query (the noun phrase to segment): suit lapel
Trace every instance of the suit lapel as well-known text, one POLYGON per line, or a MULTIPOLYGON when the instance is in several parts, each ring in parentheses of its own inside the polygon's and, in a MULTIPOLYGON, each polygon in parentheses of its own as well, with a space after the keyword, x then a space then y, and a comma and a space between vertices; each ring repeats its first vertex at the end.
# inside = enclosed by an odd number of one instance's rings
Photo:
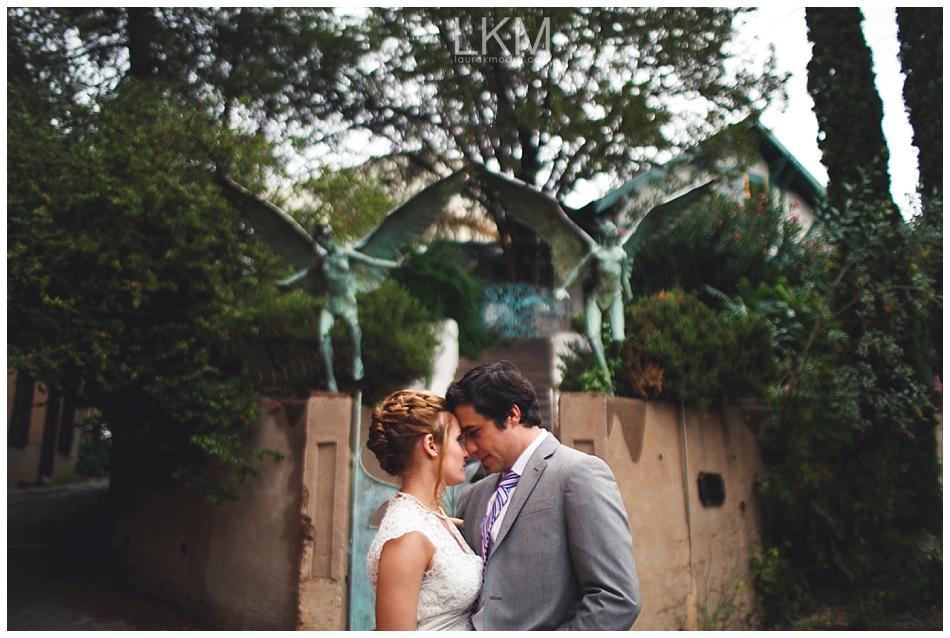
POLYGON ((492 474, 482 480, 473 488, 474 492, 466 508, 465 517, 467 532, 466 536, 469 543, 476 553, 481 554, 481 524, 488 506, 488 502, 494 494, 500 479, 500 474, 492 474))
POLYGON ((532 455, 518 483, 503 519, 496 539, 488 556, 490 556, 503 541, 538 482, 547 465, 547 460, 557 448, 559 443, 554 436, 549 433, 545 440, 539 446, 532 455))

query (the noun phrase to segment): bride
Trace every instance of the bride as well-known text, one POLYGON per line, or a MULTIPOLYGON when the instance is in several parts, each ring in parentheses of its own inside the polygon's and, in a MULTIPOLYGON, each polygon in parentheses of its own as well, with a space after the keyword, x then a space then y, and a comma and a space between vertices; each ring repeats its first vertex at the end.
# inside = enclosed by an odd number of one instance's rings
POLYGON ((440 504, 446 486, 465 482, 465 463, 469 456, 464 446, 458 421, 451 413, 444 410, 444 399, 430 392, 402 390, 392 394, 373 412, 368 444, 386 472, 402 479, 402 488, 389 502, 386 513, 367 556, 367 569, 370 584, 376 594, 376 630, 471 630, 469 615, 481 587, 482 559, 472 551, 440 504))

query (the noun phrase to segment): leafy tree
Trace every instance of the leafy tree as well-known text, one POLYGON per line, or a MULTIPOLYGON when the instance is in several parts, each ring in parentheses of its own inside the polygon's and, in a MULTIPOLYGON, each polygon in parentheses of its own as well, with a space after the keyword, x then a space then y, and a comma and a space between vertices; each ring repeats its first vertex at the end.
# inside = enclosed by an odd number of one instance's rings
POLYGON ((57 119, 63 120, 68 113, 68 106, 75 103, 76 96, 85 87, 80 75, 65 52, 69 49, 66 33, 55 10, 43 8, 30 9, 7 9, 7 63, 8 95, 12 93, 16 99, 26 102, 31 112, 37 115, 55 110, 57 119))
POLYGON ((888 204, 899 220, 900 215, 890 198, 890 180, 887 172, 888 152, 882 129, 883 106, 874 84, 871 55, 861 28, 863 17, 859 8, 808 7, 805 14, 809 40, 813 43, 812 56, 807 66, 809 93, 813 99, 819 130, 818 144, 822 154, 822 163, 827 167, 829 179, 827 190, 829 207, 845 209, 845 187, 861 181, 861 171, 874 176, 868 195, 888 204))
POLYGON ((903 95, 910 122, 914 130, 913 141, 919 152, 920 183, 922 191, 928 196, 943 189, 943 154, 942 150, 943 132, 942 124, 943 102, 942 7, 897 7, 897 15, 901 68, 905 76, 903 95))
MULTIPOLYGON (((727 76, 725 46, 732 34, 732 21, 738 10, 706 8, 627 8, 561 9, 546 7, 531 9, 457 9, 411 8, 375 10, 366 25, 371 51, 360 73, 349 79, 355 102, 343 112, 346 118, 387 139, 399 150, 425 150, 493 166, 560 199, 574 187, 576 181, 603 172, 623 178, 641 169, 662 149, 684 145, 766 104, 781 83, 768 65, 761 74, 743 71, 734 78, 727 76), (689 132, 670 133, 666 129, 674 117, 690 121, 689 132), (526 31, 536 52, 517 56, 515 38, 524 45, 526 31), (681 99, 690 100, 691 110, 674 110, 671 106, 681 99), (536 37, 550 33, 550 52, 536 37), (455 54, 471 46, 477 48, 478 56, 455 54)), ((500 230, 510 276, 538 283, 541 246, 534 234, 506 219, 503 210, 492 199, 474 193, 487 208, 500 230)))
MULTIPOLYGON (((921 337, 926 341, 926 345, 935 355, 929 364, 919 363, 916 367, 921 370, 929 372, 930 379, 942 373, 944 324, 942 315, 943 293, 943 240, 942 193, 938 195, 924 196, 922 200, 922 213, 910 222, 919 240, 915 247, 917 251, 915 258, 924 276, 929 279, 934 290, 936 309, 928 314, 924 320, 927 325, 926 334, 921 337)), ((921 353, 925 348, 923 344, 914 350, 921 353)))
MULTIPOLYGON (((290 270, 251 238, 212 180, 213 161, 246 184, 260 189, 263 172, 282 168, 262 135, 239 135, 207 115, 244 104, 243 96, 215 87, 206 54, 193 52, 194 73, 184 71, 165 38, 184 37, 174 25, 179 19, 209 38, 214 30, 201 16, 242 21, 252 13, 187 11, 10 9, 7 13, 11 70, 8 79, 8 366, 24 371, 82 405, 96 407, 114 434, 112 475, 165 480, 174 475, 202 488, 217 502, 232 497, 231 486, 211 480, 223 464, 238 481, 255 472, 255 460, 267 452, 236 453, 255 419, 261 391, 287 390, 321 375, 306 359, 308 339, 315 307, 277 294, 273 281, 290 270), (105 73, 97 78, 86 62, 101 61, 104 69, 120 67, 123 47, 135 61, 116 89, 105 73), (107 27, 111 19, 130 33, 110 38, 107 27), (143 20, 158 32, 141 33, 143 20), (210 101, 189 102, 202 94, 210 101)), ((427 373, 433 342, 423 309, 403 291, 387 291, 384 297, 360 298, 370 317, 364 328, 366 363, 386 379, 367 377, 364 391, 394 383, 401 386, 427 373), (372 348, 378 334, 390 341, 372 348)), ((279 120, 283 113, 259 111, 261 122, 279 120)), ((234 44, 254 46, 252 23, 247 25, 247 42, 234 44)))
MULTIPOLYGON (((323 170, 319 176, 298 184, 294 187, 293 196, 285 199, 284 204, 306 228, 321 224, 329 223, 334 232, 334 236, 347 241, 356 241, 376 227, 388 213, 429 185, 460 168, 459 162, 443 162, 437 157, 426 157, 416 153, 397 153, 373 158, 357 166, 335 170, 323 170)), ((458 235, 461 229, 473 234, 490 235, 497 230, 472 207, 455 207, 452 211, 436 220, 431 231, 417 241, 424 243, 434 237, 448 237, 458 235)))
MULTIPOLYGON (((499 163, 499 168, 562 198, 579 179, 605 170, 623 177, 637 170, 659 150, 682 145, 720 127, 724 121, 764 106, 780 84, 769 65, 761 75, 741 71, 736 78, 726 77, 724 45, 732 34, 732 20, 739 11, 722 9, 630 9, 498 10, 379 9, 367 19, 345 17, 328 9, 264 8, 115 8, 8 10, 8 30, 34 54, 25 68, 15 55, 9 59, 51 86, 78 84, 75 91, 110 93, 124 77, 162 80, 176 98, 189 102, 209 97, 207 117, 240 127, 247 123, 278 139, 335 139, 353 127, 390 139, 399 150, 411 151, 424 163, 432 155, 499 163), (473 37, 483 18, 499 22, 520 16, 533 37, 550 17, 551 50, 528 64, 501 62, 491 54, 475 65, 454 55, 456 21, 465 34, 473 37), (684 98, 701 107, 688 129, 672 136, 665 131, 673 115, 670 97, 684 98), (50 59, 72 60, 49 81, 50 59)), ((543 250, 533 233, 506 220, 504 211, 489 198, 481 197, 500 228, 510 275, 538 281, 543 250)), ((504 28, 499 38, 489 38, 493 54, 513 45, 514 31, 504 28)), ((692 107, 676 115, 696 113, 692 107)))
MULTIPOLYGON (((152 89, 128 87, 102 106, 93 128, 66 132, 49 126, 12 101, 9 113, 8 212, 8 366, 23 370, 85 406, 95 407, 114 434, 113 474, 119 480, 130 474, 163 482, 173 474, 205 490, 214 501, 228 500, 234 487, 212 480, 214 468, 224 463, 238 480, 255 473, 254 459, 265 452, 236 453, 256 416, 261 392, 285 394, 320 386, 324 378, 318 354, 317 300, 299 294, 279 295, 273 280, 289 271, 245 232, 204 165, 192 160, 213 146, 223 155, 241 147, 225 130, 209 128, 203 118, 155 98, 152 89)), ((371 401, 393 386, 401 387, 428 374, 435 342, 423 307, 394 283, 360 299, 367 379, 346 386, 371 401)), ((344 370, 349 356, 346 335, 335 334, 337 361, 344 370)))
POLYGON ((297 190, 315 199, 315 205, 306 210, 295 211, 296 216, 306 229, 329 223, 335 237, 344 242, 356 241, 378 225, 385 215, 392 209, 394 202, 382 188, 378 179, 357 167, 335 171, 324 171, 321 175, 298 186, 297 190))
POLYGON ((12 99, 8 113, 8 366, 21 369, 83 404, 99 408, 114 430, 118 446, 148 441, 152 451, 148 461, 167 468, 176 454, 208 454, 236 464, 239 471, 250 471, 247 461, 232 456, 239 438, 256 414, 256 399, 239 377, 240 363, 230 355, 229 336, 241 311, 240 300, 256 282, 245 274, 244 255, 255 255, 236 218, 220 198, 203 165, 186 161, 199 156, 208 145, 234 149, 234 140, 165 102, 153 99, 150 90, 131 90, 102 105, 93 128, 57 129, 25 108, 27 102, 12 99))
MULTIPOLYGON (((913 140, 919 151, 920 191, 924 199, 921 218, 914 223, 930 236, 924 257, 926 272, 935 279, 935 287, 938 292, 943 290, 942 241, 943 143, 943 90, 942 21, 943 9, 939 7, 898 7, 897 14, 901 67, 905 75, 903 96, 914 134, 913 140)), ((942 368, 943 322, 941 316, 935 316, 930 327, 930 340, 940 356, 935 367, 938 373, 942 368)))
POLYGON ((762 434, 764 469, 759 485, 764 505, 763 554, 753 562, 763 606, 772 624, 789 624, 816 601, 840 600, 858 617, 940 603, 943 564, 933 541, 941 535, 941 485, 936 449, 934 407, 930 401, 933 371, 939 359, 935 346, 941 303, 940 291, 934 288, 934 256, 940 255, 941 201, 926 197, 924 215, 906 225, 887 193, 886 149, 880 127, 881 104, 872 82, 870 55, 860 31, 861 13, 856 9, 807 9, 805 14, 814 48, 808 80, 822 134, 823 161, 829 170, 829 206, 816 239, 821 245, 820 259, 810 261, 804 280, 825 299, 819 311, 805 313, 813 329, 787 333, 797 344, 783 363, 783 390, 773 400, 774 425, 762 434))
POLYGON ((129 77, 140 79, 158 79, 175 88, 175 92, 187 100, 212 99, 212 116, 230 124, 234 115, 249 119, 260 129, 272 125, 287 133, 301 133, 300 127, 335 112, 335 103, 342 97, 338 72, 353 59, 358 43, 342 36, 343 28, 330 9, 310 8, 99 7, 59 9, 54 14, 61 30, 75 30, 81 44, 75 53, 106 71, 102 79, 129 77))
POLYGON ((941 533, 942 501, 931 389, 924 366, 934 355, 921 350, 920 328, 938 305, 935 292, 920 263, 921 236, 913 226, 893 223, 893 211, 877 202, 870 192, 849 193, 850 209, 827 211, 821 230, 826 248, 825 257, 812 277, 823 292, 829 312, 819 314, 807 340, 799 342, 797 359, 773 406, 774 424, 761 437, 765 468, 759 484, 764 504, 763 554, 755 564, 764 606, 772 623, 789 623, 805 608, 836 593, 852 609, 867 614, 939 603, 942 589, 940 558, 932 543, 941 533))

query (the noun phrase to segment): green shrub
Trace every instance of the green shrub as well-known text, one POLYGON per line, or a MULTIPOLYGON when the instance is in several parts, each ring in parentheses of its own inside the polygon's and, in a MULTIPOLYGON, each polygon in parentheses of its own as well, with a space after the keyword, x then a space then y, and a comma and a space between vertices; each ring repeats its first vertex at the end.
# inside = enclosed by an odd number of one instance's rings
POLYGON ((626 336, 620 354, 622 364, 619 377, 614 379, 621 395, 668 401, 680 400, 700 411, 705 411, 711 404, 719 407, 742 400, 763 398, 775 372, 769 325, 761 316, 753 315, 741 318, 715 312, 692 295, 674 289, 671 293, 661 292, 626 309, 626 336))
POLYGON ((290 396, 307 394, 309 390, 327 387, 320 348, 319 319, 323 301, 315 298, 300 290, 281 291, 271 282, 265 282, 249 300, 240 329, 235 332, 232 344, 235 355, 243 364, 242 374, 249 388, 264 394, 290 396))
POLYGON ((791 565, 788 559, 774 547, 754 555, 750 560, 750 568, 755 578, 756 589, 759 594, 757 605, 772 623, 780 620, 791 624, 801 613, 804 594, 808 591, 808 583, 802 572, 791 565))
MULTIPOLYGON (((611 369, 614 388, 617 395, 663 401, 682 401, 700 411, 744 400, 764 398, 777 370, 772 350, 771 330, 767 321, 760 315, 737 317, 714 311, 690 294, 677 290, 670 293, 662 292, 626 308, 626 337, 621 347, 609 348, 608 365, 611 369)), ((562 391, 603 391, 606 385, 593 357, 582 348, 574 347, 562 361, 564 380, 560 387, 562 391)))
MULTIPOLYGON (((561 356, 559 367, 562 372, 562 380, 558 388, 560 392, 596 392, 607 394, 612 390, 612 386, 605 374, 598 364, 592 351, 586 342, 573 342, 568 345, 569 352, 561 356)), ((608 367, 612 372, 611 379, 619 368, 619 361, 616 356, 605 353, 608 367)))
POLYGON ((718 303, 717 299, 706 296, 705 287, 709 286, 731 297, 740 292, 740 280, 747 279, 754 289, 762 283, 772 285, 782 276, 796 284, 800 279, 802 245, 796 240, 802 228, 794 218, 785 218, 781 208, 773 202, 776 196, 772 191, 753 188, 748 199, 740 203, 728 196, 720 195, 705 198, 685 215, 670 232, 653 239, 640 250, 634 263, 631 284, 635 294, 645 296, 676 288, 699 295, 709 303, 718 303))
MULTIPOLYGON (((419 300, 408 293, 401 285, 390 279, 374 292, 357 295, 363 336, 362 343, 364 378, 359 385, 362 390, 364 404, 372 405, 394 391, 431 375, 433 354, 438 342, 433 332, 429 315, 419 300)), ((340 344, 335 353, 336 376, 342 382, 349 377, 349 341, 343 338, 341 322, 337 322, 333 332, 335 342, 340 344)))
POLYGON ((82 477, 91 478, 107 477, 110 473, 111 459, 111 434, 99 424, 80 425, 80 437, 75 472, 82 477))
POLYGON ((434 242, 425 252, 413 254, 403 267, 393 272, 392 277, 423 304, 433 320, 452 318, 459 326, 459 346, 460 356, 472 360, 477 360, 491 340, 484 327, 479 306, 484 283, 461 265, 457 254, 446 242, 434 242))
MULTIPOLYGON (((334 371, 341 392, 363 391, 363 400, 370 405, 393 391, 431 374, 432 359, 437 341, 432 332, 429 315, 421 303, 391 278, 375 291, 357 294, 362 339, 361 344, 365 378, 356 382, 352 377, 352 349, 349 334, 343 321, 337 319, 330 333, 333 350, 334 371)), ((298 290, 281 292, 272 286, 262 288, 253 299, 253 310, 247 314, 245 326, 233 346, 245 365, 244 375, 249 386, 262 393, 305 397, 311 389, 327 387, 321 349, 319 319, 323 301, 298 290)))

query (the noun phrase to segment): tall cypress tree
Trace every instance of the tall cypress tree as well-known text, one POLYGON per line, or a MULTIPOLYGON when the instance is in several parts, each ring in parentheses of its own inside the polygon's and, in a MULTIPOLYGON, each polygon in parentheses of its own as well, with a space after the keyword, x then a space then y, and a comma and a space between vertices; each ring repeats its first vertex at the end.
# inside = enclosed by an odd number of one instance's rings
MULTIPOLYGON (((942 232, 943 129, 942 124, 943 104, 942 23, 943 11, 941 7, 902 7, 897 9, 898 32, 901 66, 905 76, 903 95, 910 122, 914 131, 913 142, 919 152, 919 190, 924 199, 920 216, 917 225, 929 249, 921 251, 921 262, 929 276, 933 277, 938 296, 943 289, 942 232)), ((928 322, 928 339, 937 355, 933 373, 939 374, 942 369, 943 335, 943 321, 939 313, 933 313, 928 322)))
POLYGON ((942 73, 942 19, 943 9, 939 7, 899 7, 897 11, 898 33, 900 48, 901 69, 905 75, 903 95, 910 122, 914 130, 913 142, 919 151, 920 186, 923 194, 930 195, 937 191, 942 192, 943 161, 942 148, 943 133, 942 124, 943 102, 942 73))
MULTIPOLYGON (((931 254, 940 230, 904 222, 887 192, 886 149, 881 129, 882 104, 874 88, 870 54, 861 34, 859 9, 806 9, 806 20, 814 47, 808 81, 822 133, 823 161, 828 168, 830 205, 815 239, 822 243, 822 258, 808 264, 807 276, 824 295, 827 312, 802 346, 784 394, 773 406, 774 426, 762 433, 764 469, 759 483, 763 499, 763 559, 756 564, 760 600, 771 622, 791 623, 811 606, 835 601, 847 607, 850 627, 884 619, 888 613, 911 610, 927 614, 939 613, 942 602, 942 487, 931 392, 934 357, 930 328, 941 307, 923 258, 931 254), (877 169, 862 180, 861 169, 877 169)), ((939 218, 939 207, 929 218, 939 218)))
POLYGON ((871 53, 865 41, 861 27, 863 16, 858 8, 806 8, 806 21, 809 39, 813 44, 812 57, 807 66, 808 90, 814 101, 814 108, 820 132, 818 142, 829 177, 828 205, 842 209, 846 198, 845 186, 860 183, 860 171, 875 170, 869 186, 871 196, 890 205, 898 221, 901 217, 890 196, 890 181, 887 169, 889 155, 882 129, 883 106, 874 84, 871 53))

